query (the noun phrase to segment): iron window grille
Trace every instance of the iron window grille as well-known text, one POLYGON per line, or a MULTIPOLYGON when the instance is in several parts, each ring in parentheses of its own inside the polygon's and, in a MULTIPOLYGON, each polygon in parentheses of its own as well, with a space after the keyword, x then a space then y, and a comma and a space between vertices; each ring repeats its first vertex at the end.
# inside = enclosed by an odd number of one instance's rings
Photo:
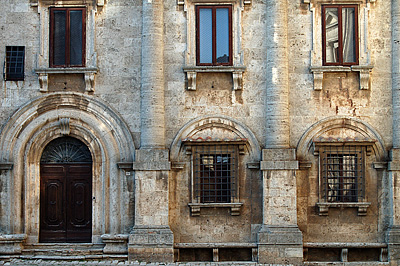
POLYGON ((20 80, 24 80, 24 67, 25 51, 25 47, 23 46, 6 46, 6 54, 4 68, 4 80, 16 81, 20 80))
POLYGON ((238 154, 236 145, 200 145, 195 147, 193 162, 194 166, 194 197, 196 202, 201 203, 233 203, 236 196, 237 168, 237 160, 238 154))
POLYGON ((197 65, 207 66, 224 65, 232 65, 232 6, 228 5, 224 6, 196 6, 196 59, 197 65))
POLYGON ((63 7, 61 8, 50 8, 50 67, 81 67, 85 66, 85 54, 86 22, 85 15, 86 17, 86 10, 84 7, 80 8, 67 8, 63 7))
POLYGON ((324 147, 321 156, 321 162, 320 166, 322 181, 322 198, 327 202, 360 202, 364 197, 365 193, 364 189, 365 183, 365 174, 364 176, 365 169, 364 165, 365 153, 365 146, 358 146, 344 145, 342 146, 328 146, 324 147))
POLYGON ((358 5, 323 5, 322 8, 323 53, 323 65, 357 65, 359 61, 358 29, 358 5))

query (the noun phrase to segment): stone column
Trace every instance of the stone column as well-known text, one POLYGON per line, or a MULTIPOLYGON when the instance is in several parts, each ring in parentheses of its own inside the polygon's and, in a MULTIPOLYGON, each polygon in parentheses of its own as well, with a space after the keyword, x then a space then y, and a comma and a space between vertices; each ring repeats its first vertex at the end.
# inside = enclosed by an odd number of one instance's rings
POLYGON ((266 103, 267 131, 266 143, 262 155, 261 169, 263 173, 263 224, 258 236, 258 262, 263 263, 289 263, 298 264, 302 262, 303 255, 302 234, 299 229, 297 223, 296 188, 296 178, 295 171, 298 167, 295 150, 290 148, 289 137, 289 94, 288 71, 288 27, 287 0, 271 0, 266 2, 267 26, 267 95, 266 103))
POLYGON ((388 169, 389 173, 389 204, 392 208, 391 213, 391 225, 387 233, 387 237, 389 252, 389 258, 391 261, 396 260, 400 260, 400 200, 399 202, 400 194, 400 45, 398 41, 400 41, 400 0, 392 0, 392 86, 393 126, 393 147, 390 153, 390 160, 388 169))
POLYGON ((164 56, 163 13, 163 0, 143 0, 142 27, 142 62, 141 85, 141 148, 137 151, 133 169, 135 173, 135 224, 129 238, 128 251, 129 259, 150 262, 173 262, 173 234, 168 225, 168 177, 170 168, 169 153, 165 146, 165 123, 164 100, 164 77, 163 60, 164 56))

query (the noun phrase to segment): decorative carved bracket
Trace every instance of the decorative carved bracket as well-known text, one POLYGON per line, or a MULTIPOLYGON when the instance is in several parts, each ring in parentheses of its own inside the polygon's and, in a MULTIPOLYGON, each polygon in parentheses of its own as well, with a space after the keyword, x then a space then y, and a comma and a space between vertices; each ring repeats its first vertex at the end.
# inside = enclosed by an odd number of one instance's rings
POLYGON ((196 90, 196 83, 197 73, 201 72, 204 73, 232 73, 232 77, 233 85, 232 90, 241 90, 243 86, 243 73, 247 68, 244 66, 188 66, 183 68, 183 71, 186 72, 187 78, 187 90, 196 90))
POLYGON ((94 73, 85 73, 85 84, 86 86, 85 91, 88 92, 93 92, 94 90, 94 75, 95 77, 94 73))
POLYGON ((35 69, 35 73, 38 74, 39 81, 40 87, 40 92, 48 92, 48 75, 51 74, 84 74, 85 86, 85 91, 88 92, 92 92, 94 91, 95 83, 95 75, 99 69, 95 68, 80 68, 76 67, 78 68, 43 68, 35 69))
POLYGON ((203 208, 230 208, 230 212, 232 216, 236 216, 240 215, 240 210, 243 203, 190 203, 188 204, 191 209, 191 215, 194 216, 200 216, 200 209, 203 208))
POLYGON ((364 216, 368 213, 367 212, 368 207, 372 204, 369 202, 359 202, 349 203, 337 202, 339 203, 331 202, 319 202, 316 204, 319 210, 319 215, 322 216, 328 216, 328 212, 329 208, 358 208, 358 215, 360 216, 364 216))
POLYGON ((38 74, 39 76, 40 92, 47 92, 48 90, 48 75, 44 73, 40 73, 38 74))
POLYGON ((350 67, 348 66, 323 66, 311 67, 310 70, 313 74, 314 82, 314 90, 318 91, 322 90, 323 80, 323 73, 333 73, 338 72, 336 73, 347 72, 359 72, 360 90, 369 90, 370 88, 369 82, 370 78, 370 73, 374 67, 371 65, 355 65, 350 67))

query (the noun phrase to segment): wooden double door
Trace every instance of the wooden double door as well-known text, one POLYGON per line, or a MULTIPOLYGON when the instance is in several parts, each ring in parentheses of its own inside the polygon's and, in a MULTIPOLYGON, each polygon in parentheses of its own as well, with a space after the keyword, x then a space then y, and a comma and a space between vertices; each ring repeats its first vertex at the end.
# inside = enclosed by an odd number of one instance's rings
POLYGON ((39 242, 56 243, 54 242, 71 243, 90 243, 92 234, 92 163, 46 164, 41 163, 40 203, 40 219, 39 242))

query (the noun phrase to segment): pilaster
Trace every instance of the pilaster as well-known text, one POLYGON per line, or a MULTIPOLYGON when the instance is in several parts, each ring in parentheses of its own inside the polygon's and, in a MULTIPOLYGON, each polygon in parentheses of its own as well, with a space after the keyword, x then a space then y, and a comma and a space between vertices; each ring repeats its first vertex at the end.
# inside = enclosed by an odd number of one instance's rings
POLYGON ((393 148, 390 154, 390 161, 388 165, 389 175, 389 186, 390 192, 389 205, 392 206, 391 215, 391 225, 387 233, 387 237, 389 257, 390 261, 400 260, 400 205, 399 201, 400 195, 400 184, 399 180, 400 174, 400 44, 395 41, 400 39, 400 0, 392 0, 392 95, 393 115, 392 113, 393 121, 393 148))
POLYGON ((262 160, 260 165, 263 172, 263 224, 261 229, 258 234, 258 261, 261 263, 291 263, 296 264, 302 262, 303 254, 302 234, 297 225, 297 212, 296 177, 295 172, 298 168, 298 162, 295 158, 295 149, 264 149, 262 155, 262 160))

